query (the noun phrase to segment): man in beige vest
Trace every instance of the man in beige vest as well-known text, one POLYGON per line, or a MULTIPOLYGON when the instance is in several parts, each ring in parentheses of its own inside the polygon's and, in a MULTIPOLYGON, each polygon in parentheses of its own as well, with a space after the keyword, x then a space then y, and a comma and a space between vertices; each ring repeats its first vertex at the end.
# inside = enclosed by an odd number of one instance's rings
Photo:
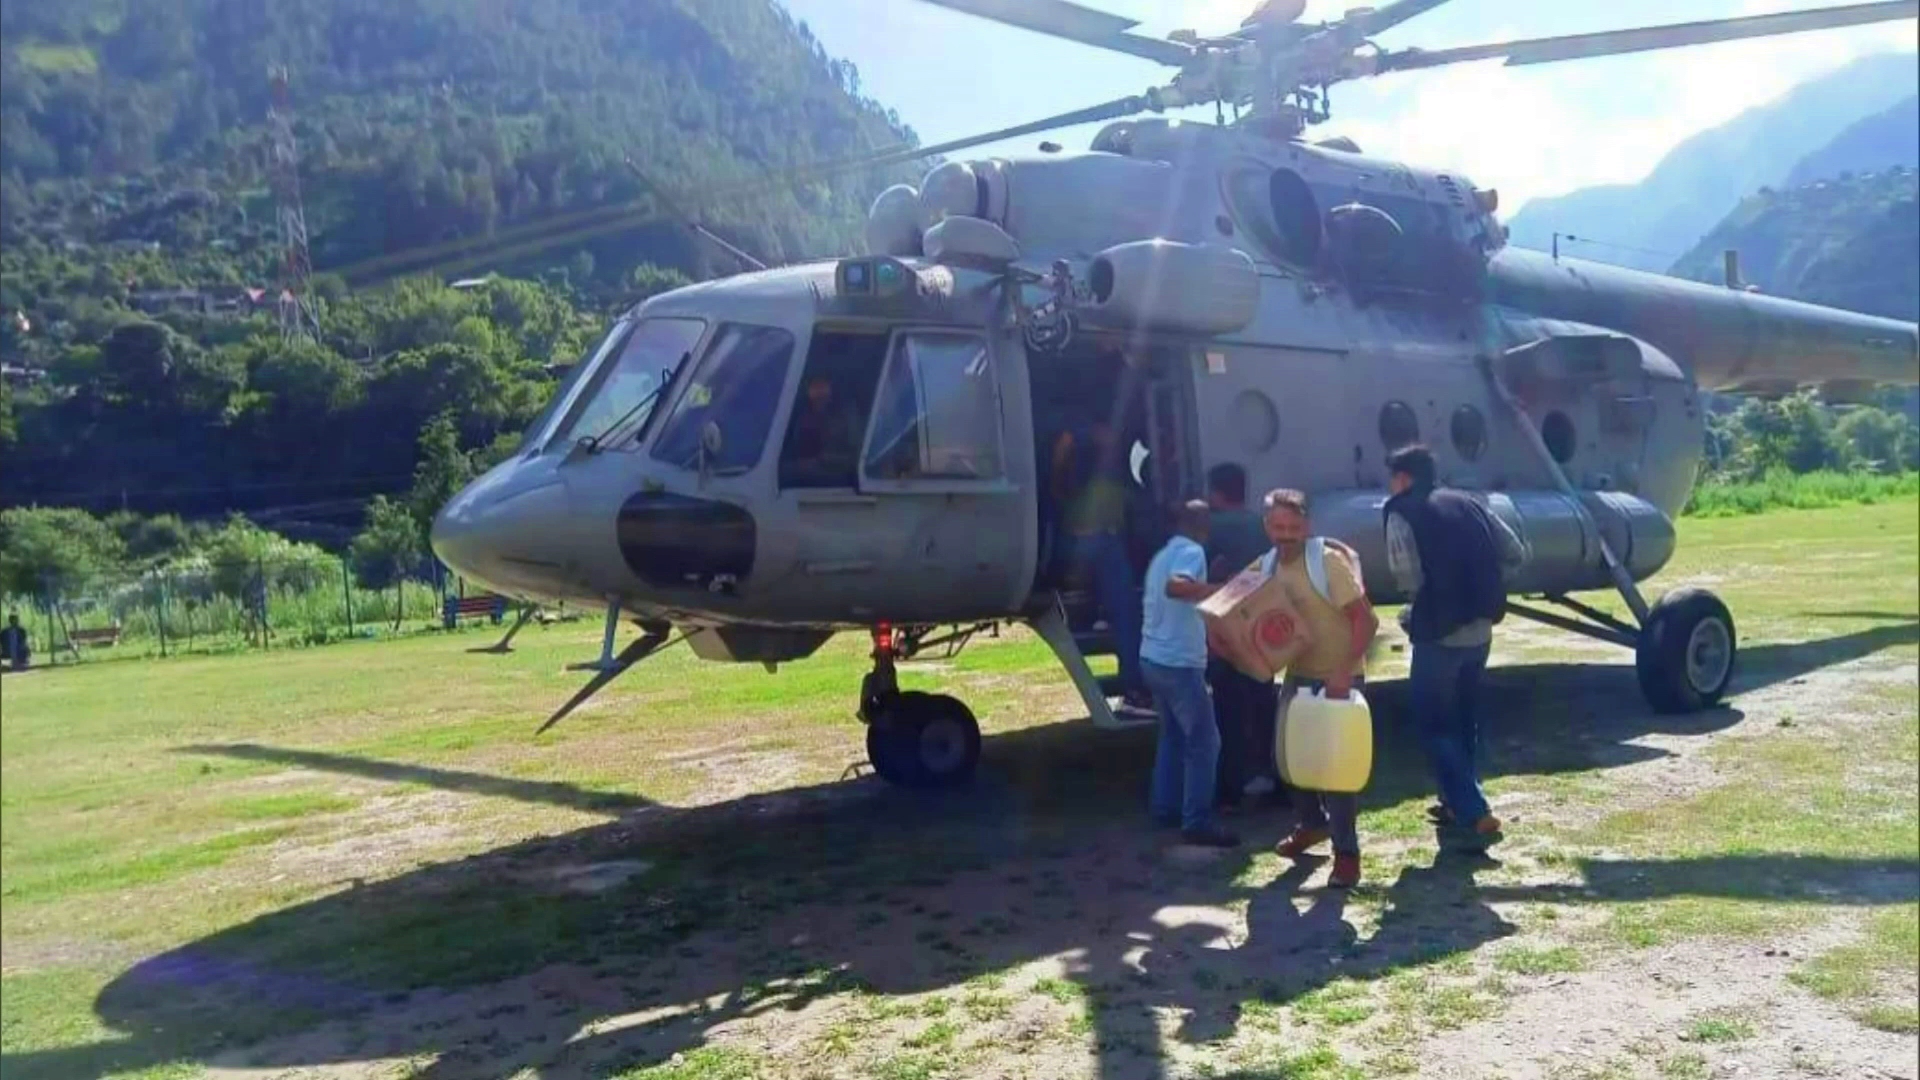
MULTIPOLYGON (((1365 654, 1378 628, 1378 620, 1366 596, 1357 555, 1343 544, 1312 535, 1306 495, 1286 488, 1269 493, 1264 500, 1264 525, 1274 548, 1261 565, 1280 579, 1289 600, 1307 629, 1306 649, 1290 663, 1280 694, 1280 715, 1301 690, 1321 689, 1330 698, 1342 698, 1363 682, 1365 654)), ((1335 859, 1327 884, 1335 888, 1349 888, 1360 880, 1356 795, 1296 790, 1294 805, 1300 821, 1294 832, 1275 849, 1283 857, 1297 858, 1331 838, 1335 859)))

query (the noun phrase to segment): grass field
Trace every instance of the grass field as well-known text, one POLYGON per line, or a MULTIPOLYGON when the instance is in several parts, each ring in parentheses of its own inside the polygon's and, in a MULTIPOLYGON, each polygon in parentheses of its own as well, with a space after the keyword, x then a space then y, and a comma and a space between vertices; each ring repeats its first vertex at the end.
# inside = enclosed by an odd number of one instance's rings
POLYGON ((0 684, 0 1073, 13 1077, 618 1076, 642 1079, 1225 1076, 1314 1080, 1375 1076, 1594 1078, 1748 1076, 1865 1076, 1915 1060, 1920 753, 1920 505, 1901 499, 1873 506, 1682 522, 1682 551, 1656 588, 1703 583, 1724 596, 1739 622, 1743 662, 1730 708, 1679 719, 1646 711, 1624 653, 1527 625, 1504 624, 1488 694, 1488 785, 1509 832, 1491 858, 1442 853, 1422 821, 1429 788, 1401 723, 1400 654, 1389 650, 1374 694, 1382 735, 1362 823, 1367 881, 1349 895, 1320 888, 1325 866, 1265 854, 1289 823, 1283 811, 1250 811, 1236 824, 1254 843, 1230 856, 1198 856, 1147 830, 1141 805, 1151 734, 1094 732, 1042 646, 1021 632, 978 644, 950 664, 911 667, 909 685, 948 688, 974 705, 988 734, 980 781, 970 793, 916 798, 845 774, 865 757, 852 709, 865 644, 850 638, 780 672, 702 664, 678 648, 635 670, 544 737, 532 730, 584 677, 563 667, 595 652, 593 626, 528 628, 511 656, 472 655, 494 630, 281 652, 92 665, 6 677, 0 684))

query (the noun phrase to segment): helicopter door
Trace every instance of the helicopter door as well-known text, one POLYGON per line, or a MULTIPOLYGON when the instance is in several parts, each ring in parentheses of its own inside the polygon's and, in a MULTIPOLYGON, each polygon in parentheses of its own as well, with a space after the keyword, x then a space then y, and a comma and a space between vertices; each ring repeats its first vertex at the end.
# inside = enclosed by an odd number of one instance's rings
POLYGON ((901 328, 892 335, 861 460, 860 491, 877 499, 882 510, 875 522, 889 556, 881 561, 869 595, 886 599, 875 615, 897 621, 938 621, 1005 614, 1023 603, 1036 557, 1036 510, 1032 498, 1031 421, 1024 353, 1009 335, 990 341, 986 331, 954 328, 901 328))
POLYGON ((1129 528, 1129 550, 1141 567, 1169 536, 1168 509, 1200 494, 1199 458, 1193 415, 1192 387, 1181 352, 1155 352, 1149 359, 1142 397, 1144 426, 1129 451, 1129 470, 1145 498, 1136 501, 1129 528))
POLYGON ((1198 470, 1193 467, 1190 385, 1178 355, 1155 355, 1146 397, 1149 454, 1146 460, 1146 474, 1141 477, 1151 494, 1155 507, 1171 507, 1197 495, 1198 470))

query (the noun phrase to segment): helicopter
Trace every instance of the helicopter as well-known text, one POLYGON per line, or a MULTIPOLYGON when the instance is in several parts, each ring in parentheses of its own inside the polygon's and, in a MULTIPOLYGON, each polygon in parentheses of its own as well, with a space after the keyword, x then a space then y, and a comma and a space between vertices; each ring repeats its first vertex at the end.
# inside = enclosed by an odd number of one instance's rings
POLYGON ((774 182, 940 157, 992 142, 1105 120, 1086 152, 938 162, 919 183, 888 186, 870 205, 863 254, 768 269, 734 248, 748 271, 654 296, 628 310, 566 379, 514 454, 450 499, 432 524, 432 549, 449 568, 510 598, 605 608, 605 628, 592 679, 539 728, 544 732, 623 672, 681 639, 703 660, 777 665, 809 657, 837 632, 867 631, 874 647, 855 710, 875 773, 910 789, 964 784, 981 754, 978 720, 956 697, 899 688, 897 664, 1016 622, 1029 626, 1055 654, 1098 727, 1126 727, 1088 661, 1114 645, 1071 565, 1048 471, 1051 441, 1075 423, 1105 423, 1107 462, 1131 479, 1127 540, 1136 571, 1165 535, 1164 509, 1196 494, 1211 466, 1238 463, 1255 490, 1286 486, 1310 493, 1316 530, 1355 548, 1373 601, 1398 602, 1380 528, 1389 453, 1418 441, 1431 446, 1445 484, 1473 493, 1525 540, 1531 556, 1508 585, 1510 613, 1632 650, 1642 695, 1663 713, 1708 709, 1726 694, 1738 657, 1734 618, 1711 591, 1684 587, 1649 602, 1638 586, 1666 566, 1704 448, 1705 391, 1774 395, 1812 384, 1842 402, 1878 385, 1920 383, 1920 327, 1742 289, 1731 257, 1725 286, 1685 281, 1509 246, 1496 192, 1460 176, 1365 154, 1349 140, 1305 137, 1330 115, 1329 87, 1351 80, 1489 58, 1536 64, 1917 17, 1920 2, 1883 2, 1436 50, 1382 50, 1372 38, 1446 1, 1402 0, 1307 24, 1302 0, 1267 0, 1231 35, 1139 36, 1132 21, 1061 0, 927 0, 940 6, 1176 68, 1171 81, 1146 93, 963 139, 834 162, 774 182), (842 445, 825 456, 800 418, 833 414, 842 445), (1577 598, 1600 589, 1619 593, 1631 621, 1577 598), (1213 124, 1148 115, 1211 103, 1213 124), (616 652, 622 620, 641 635, 616 652))

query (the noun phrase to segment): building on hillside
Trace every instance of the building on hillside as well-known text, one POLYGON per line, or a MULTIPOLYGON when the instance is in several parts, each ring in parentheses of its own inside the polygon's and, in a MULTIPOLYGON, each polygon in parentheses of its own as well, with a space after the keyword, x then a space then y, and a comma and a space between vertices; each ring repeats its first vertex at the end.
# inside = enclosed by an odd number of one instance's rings
POLYGON ((0 362, 0 380, 16 388, 25 388, 45 378, 46 372, 42 369, 12 362, 0 362))
POLYGON ((158 314, 166 312, 185 312, 210 313, 212 309, 211 298, 202 290, 191 288, 140 290, 132 293, 129 299, 135 309, 148 314, 158 314))

